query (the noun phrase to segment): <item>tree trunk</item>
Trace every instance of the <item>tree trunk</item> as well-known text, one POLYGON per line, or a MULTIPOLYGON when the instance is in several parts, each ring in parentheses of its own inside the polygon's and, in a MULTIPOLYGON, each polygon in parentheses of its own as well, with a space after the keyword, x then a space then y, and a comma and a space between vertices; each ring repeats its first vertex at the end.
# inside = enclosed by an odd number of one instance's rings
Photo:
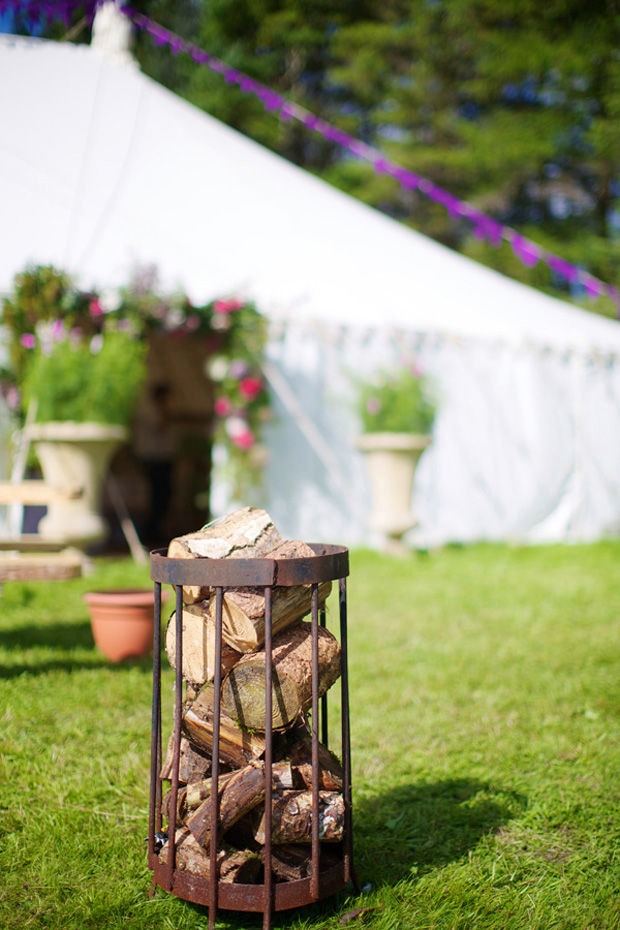
MULTIPOLYGON (((312 704, 312 650, 311 623, 300 621, 274 638, 272 653, 272 712, 273 728, 277 730, 286 729, 312 704)), ((231 670, 225 680, 222 691, 222 707, 229 716, 245 728, 264 732, 266 727, 265 708, 265 681, 266 669, 265 652, 246 655, 231 670)), ((340 649, 336 638, 324 628, 318 628, 319 697, 326 693, 340 675, 340 649)))
MULTIPOLYGON (((220 761, 233 767, 238 768, 261 756, 265 749, 265 742, 260 736, 242 731, 234 721, 223 712, 220 716, 220 736, 219 751, 220 761)), ((207 683, 201 690, 195 701, 184 711, 182 724, 185 734, 199 749, 211 754, 213 746, 213 687, 207 683)))
MULTIPOLYGON (((215 663, 215 625, 208 615, 208 601, 201 601, 183 608, 182 616, 183 636, 183 664, 182 675, 184 680, 199 686, 214 679, 215 663)), ((171 615, 166 629, 165 644, 166 652, 171 665, 176 671, 176 610, 171 615)), ((241 654, 230 647, 226 642, 222 642, 222 673, 224 674, 241 658, 241 654)))
MULTIPOLYGON (((169 558, 261 558, 281 543, 282 539, 266 511, 250 507, 245 507, 230 514, 218 522, 205 526, 199 531, 175 538, 170 542, 167 554, 169 558)), ((208 586, 184 586, 183 591, 183 598, 186 605, 195 603, 209 597, 212 589, 208 586)))
MULTIPOLYGON (((312 791, 288 791, 274 798, 272 808, 272 843, 277 844, 304 844, 312 842, 312 791)), ((319 796, 319 837, 321 841, 336 842, 342 840, 344 825, 344 803, 342 795, 336 792, 320 791, 319 796)), ((257 818, 254 835, 256 841, 263 845, 265 841, 265 816, 263 808, 262 814, 257 818)))

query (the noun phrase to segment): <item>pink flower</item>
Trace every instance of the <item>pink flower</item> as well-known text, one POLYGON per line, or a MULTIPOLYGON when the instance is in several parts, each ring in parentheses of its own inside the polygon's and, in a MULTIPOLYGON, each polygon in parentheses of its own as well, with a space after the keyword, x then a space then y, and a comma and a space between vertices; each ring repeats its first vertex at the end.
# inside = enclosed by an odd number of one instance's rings
POLYGON ((381 403, 379 399, 375 397, 371 397, 367 402, 366 407, 367 412, 372 415, 375 415, 379 413, 381 409, 381 403))
POLYGON ((241 433, 236 436, 231 438, 231 441, 239 448, 246 451, 254 445, 255 438, 251 430, 247 429, 245 432, 241 433))
POLYGON ((89 312, 92 319, 97 318, 103 315, 103 310, 100 304, 98 297, 94 297, 89 304, 89 312))
POLYGON ((24 347, 28 349, 34 349, 36 344, 36 338, 33 334, 27 333, 20 336, 20 344, 24 347))
POLYGON ((260 378, 249 376, 241 380, 239 386, 240 392, 244 399, 251 400, 255 398, 259 394, 264 384, 260 378))
POLYGON ((241 302, 237 300, 229 298, 215 301, 213 304, 213 312, 220 314, 227 314, 239 310, 243 306, 241 302))
POLYGON ((215 400, 214 407, 215 413, 219 416, 227 416, 231 412, 232 406, 230 400, 226 397, 219 397, 215 400))
POLYGON ((64 332, 64 325, 62 320, 56 319, 52 325, 52 334, 53 338, 57 340, 61 338, 64 332))

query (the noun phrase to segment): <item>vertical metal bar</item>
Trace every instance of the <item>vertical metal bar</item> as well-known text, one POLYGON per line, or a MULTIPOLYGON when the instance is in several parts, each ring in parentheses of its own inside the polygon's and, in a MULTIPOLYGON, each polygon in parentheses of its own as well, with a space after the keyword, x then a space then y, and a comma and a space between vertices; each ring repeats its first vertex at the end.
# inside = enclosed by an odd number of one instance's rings
POLYGON ((315 581, 312 585, 312 604, 311 627, 312 651, 312 668, 311 672, 312 684, 312 781, 311 864, 311 897, 316 900, 319 896, 319 785, 320 781, 319 762, 319 678, 318 655, 319 636, 318 610, 319 606, 318 591, 318 585, 315 581))
POLYGON ((151 731, 151 757, 150 776, 148 854, 149 863, 151 867, 155 848, 155 833, 161 829, 161 804, 157 804, 158 789, 160 785, 158 759, 159 754, 160 726, 161 642, 161 583, 154 582, 154 632, 153 655, 153 685, 151 731))
POLYGON ((169 825, 168 848, 169 852, 168 861, 168 890, 172 890, 174 873, 176 862, 176 842, 177 802, 179 786, 179 775, 181 732, 183 685, 183 602, 182 598, 183 590, 181 585, 175 585, 176 600, 175 607, 175 637, 176 659, 174 716, 173 731, 174 736, 173 750, 172 776, 168 814, 169 825))
POLYGON ((215 637, 213 713, 212 780, 212 798, 209 854, 210 860, 209 897, 209 930, 215 930, 218 899, 217 855, 219 839, 219 809, 220 805, 219 788, 219 751, 221 722, 220 717, 222 666, 222 623, 223 601, 223 586, 216 586, 216 620, 215 637))
POLYGON ((273 900, 272 851, 272 774, 273 752, 273 689, 272 646, 272 587, 266 587, 264 591, 265 599, 265 710, 265 741, 266 745, 264 754, 265 766, 265 830, 264 853, 264 892, 263 915, 263 930, 271 930, 272 905, 273 900))
POLYGON ((346 578, 340 578, 339 584, 340 630, 341 658, 341 696, 342 720, 343 795, 345 811, 344 862, 344 876, 345 882, 352 879, 356 889, 359 889, 353 866, 351 769, 349 707, 348 670, 347 613, 346 578))
MULTIPOLYGON (((328 699, 326 693, 321 699, 321 740, 324 746, 328 747, 329 743, 328 726, 328 699)), ((326 610, 324 602, 320 608, 319 620, 321 628, 326 628, 326 610)))

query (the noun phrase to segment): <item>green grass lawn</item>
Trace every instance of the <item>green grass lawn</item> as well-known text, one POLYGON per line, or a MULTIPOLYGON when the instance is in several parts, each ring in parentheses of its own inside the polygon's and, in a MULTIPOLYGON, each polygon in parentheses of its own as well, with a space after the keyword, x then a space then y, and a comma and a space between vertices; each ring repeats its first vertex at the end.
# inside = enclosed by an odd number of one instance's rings
MULTIPOLYGON (((620 541, 586 546, 526 548, 476 546, 394 559, 368 552, 352 552, 349 586, 349 619, 355 851, 360 884, 371 887, 359 898, 349 889, 317 905, 274 916, 274 929, 323 930, 339 927, 342 915, 360 906, 369 909, 347 926, 389 930, 619 930, 620 916, 620 541)), ((150 736, 151 660, 111 666, 94 649, 82 593, 87 589, 148 583, 148 570, 124 561, 98 561, 92 577, 58 584, 5 584, 0 597, 0 928, 175 930, 208 927, 207 911, 159 891, 151 901, 145 847, 150 736)), ((219 927, 260 928, 261 916, 220 912, 219 927)), ((166 670, 163 693, 171 695, 172 675, 166 670)))

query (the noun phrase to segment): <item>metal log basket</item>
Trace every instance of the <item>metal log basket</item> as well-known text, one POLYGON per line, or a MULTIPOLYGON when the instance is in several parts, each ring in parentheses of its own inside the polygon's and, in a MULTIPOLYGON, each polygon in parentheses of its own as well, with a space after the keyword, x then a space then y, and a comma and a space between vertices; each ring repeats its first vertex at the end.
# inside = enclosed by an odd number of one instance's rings
POLYGON ((311 543, 312 557, 284 559, 173 559, 158 551, 151 553, 151 575, 155 590, 155 616, 148 864, 153 873, 153 890, 157 885, 180 898, 209 908, 209 928, 215 928, 217 908, 263 913, 263 930, 270 930, 273 912, 309 904, 336 893, 350 880, 358 888, 353 865, 350 734, 347 662, 347 620, 346 579, 349 573, 348 549, 338 546, 311 543), (252 586, 265 589, 265 650, 266 668, 265 697, 265 819, 264 872, 262 884, 237 884, 219 881, 216 865, 220 842, 210 842, 210 879, 197 876, 175 868, 175 843, 182 721, 184 701, 183 685, 182 622, 184 585, 212 586, 215 593, 215 659, 212 768, 213 801, 210 836, 218 838, 219 800, 219 757, 223 594, 226 589, 252 586), (272 706, 272 643, 271 614, 273 590, 279 586, 311 585, 312 694, 311 717, 312 786, 312 829, 309 877, 286 881, 275 881, 272 871, 272 780, 273 748, 272 706), (319 603, 318 584, 328 581, 337 582, 340 628, 341 670, 341 720, 340 747, 343 775, 344 831, 336 862, 321 863, 321 845, 319 841, 319 741, 328 746, 328 693, 318 699, 319 667, 319 626, 326 626, 325 606, 319 603), (162 583, 174 586, 176 594, 176 666, 173 726, 173 754, 167 834, 168 854, 165 862, 160 860, 158 837, 163 829, 162 813, 161 592, 162 583))

